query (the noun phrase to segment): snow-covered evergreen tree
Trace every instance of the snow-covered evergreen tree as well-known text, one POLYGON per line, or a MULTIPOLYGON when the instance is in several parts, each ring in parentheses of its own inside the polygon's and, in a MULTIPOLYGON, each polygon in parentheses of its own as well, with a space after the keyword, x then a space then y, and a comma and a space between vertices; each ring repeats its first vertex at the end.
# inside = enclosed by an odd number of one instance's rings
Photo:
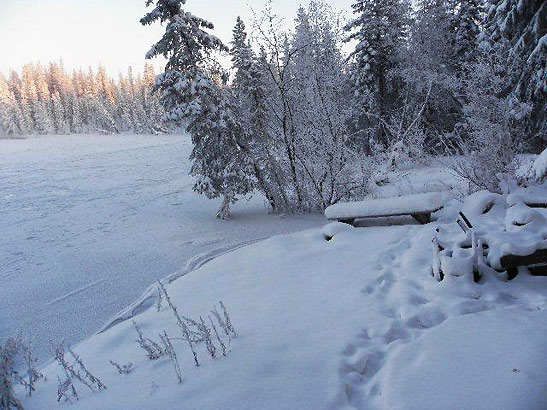
POLYGON ((526 128, 526 133, 530 139, 529 143, 537 149, 542 148, 547 140, 547 75, 547 2, 540 0, 489 0, 486 30, 482 38, 484 47, 488 50, 508 47, 507 60, 504 65, 507 72, 507 83, 509 90, 515 98, 532 106, 532 112, 526 128))
POLYGON ((394 89, 390 88, 389 77, 391 70, 398 66, 399 60, 398 52, 405 43, 407 34, 410 5, 407 0, 358 0, 352 5, 353 13, 357 16, 345 27, 349 34, 347 41, 357 41, 356 48, 351 54, 355 61, 353 72, 354 93, 355 97, 354 106, 359 107, 366 107, 367 113, 356 114, 361 118, 358 124, 358 128, 368 128, 368 124, 372 124, 374 135, 370 136, 378 142, 387 144, 385 131, 382 124, 382 119, 385 115, 393 98, 394 89))
POLYGON ((451 68, 453 55, 452 48, 455 38, 455 33, 453 29, 453 18, 448 2, 444 0, 418 0, 415 5, 416 9, 410 31, 410 35, 409 50, 414 60, 414 64, 423 72, 438 73, 439 71, 446 72, 451 68))
POLYGON ((10 89, 6 80, 0 73, 0 135, 13 135, 19 133, 18 125, 15 118, 16 102, 14 94, 10 89))
POLYGON ((266 127, 267 120, 266 115, 266 92, 263 85, 263 73, 247 37, 246 27, 242 19, 238 17, 234 28, 230 51, 232 62, 232 67, 235 72, 232 88, 237 104, 236 108, 241 131, 236 143, 252 165, 253 172, 257 182, 257 187, 267 198, 271 207, 275 211, 285 209, 287 205, 280 180, 279 170, 273 160, 271 145, 266 127))
POLYGON ((52 102, 52 109, 54 126, 56 134, 67 134, 70 132, 70 128, 68 122, 67 122, 65 113, 59 92, 53 93, 51 98, 52 102))
POLYGON ((481 25, 483 9, 483 2, 480 0, 452 0, 451 4, 451 12, 453 13, 452 22, 453 29, 452 64, 460 67, 464 64, 473 62, 477 58, 478 39, 481 32, 481 25))
POLYGON ((55 132, 55 128, 49 107, 47 102, 41 101, 33 101, 32 108, 34 117, 35 129, 38 134, 52 134, 55 132))
POLYGON ((229 215, 229 204, 236 200, 236 195, 244 195, 252 189, 252 183, 249 177, 247 159, 240 151, 235 141, 240 131, 234 114, 232 97, 223 86, 227 76, 211 54, 229 50, 217 37, 207 31, 214 28, 213 24, 182 9, 187 0, 147 0, 147 6, 154 5, 154 9, 141 19, 141 24, 146 25, 158 22, 166 24, 165 34, 151 49, 147 54, 147 59, 162 55, 167 59, 165 71, 157 77, 156 88, 161 91, 161 100, 169 120, 187 124, 187 130, 192 136, 194 146, 191 157, 193 163, 191 174, 198 178, 194 190, 211 198, 223 196, 224 200, 217 216, 223 219, 229 215))
POLYGON ((169 120, 174 121, 183 121, 191 119, 200 109, 199 98, 202 90, 213 87, 213 76, 217 70, 217 64, 211 54, 217 51, 227 51, 226 47, 222 41, 208 32, 214 28, 213 24, 182 9, 187 0, 147 0, 147 6, 154 5, 154 9, 141 19, 141 24, 147 25, 159 22, 167 25, 163 37, 147 52, 146 59, 151 59, 157 56, 164 56, 167 60, 165 71, 157 77, 156 86, 162 93, 161 101, 166 109, 169 120))
POLYGON ((71 132, 76 133, 83 133, 84 129, 82 118, 81 108, 81 104, 80 100, 76 95, 72 95, 71 100, 71 105, 70 109, 71 115, 71 121, 70 126, 71 132))
MULTIPOLYGON (((21 78, 15 71, 11 72, 9 78, 2 77, 0 81, 2 113, 2 126, 7 134, 59 133, 106 132, 110 133, 123 131, 141 133, 158 132, 167 132, 162 119, 163 111, 159 102, 159 95, 153 92, 154 76, 152 68, 152 79, 139 76, 135 79, 131 72, 125 76, 121 75, 118 83, 108 76, 104 67, 100 66, 96 74, 92 69, 88 72, 76 71, 70 76, 65 72, 62 62, 54 62, 49 64, 47 69, 38 64, 28 64, 23 67, 21 78)), ((144 69, 150 71, 151 66, 144 69)))
POLYGON ((409 32, 408 49, 405 53, 405 65, 398 70, 398 75, 404 79, 404 85, 405 105, 397 110, 408 114, 396 120, 415 124, 412 131, 421 135, 426 149, 438 149, 443 135, 452 131, 457 123, 461 120, 461 83, 457 77, 458 65, 455 59, 456 29, 454 25, 455 14, 451 7, 452 3, 444 0, 421 0, 416 2, 413 18, 409 32))

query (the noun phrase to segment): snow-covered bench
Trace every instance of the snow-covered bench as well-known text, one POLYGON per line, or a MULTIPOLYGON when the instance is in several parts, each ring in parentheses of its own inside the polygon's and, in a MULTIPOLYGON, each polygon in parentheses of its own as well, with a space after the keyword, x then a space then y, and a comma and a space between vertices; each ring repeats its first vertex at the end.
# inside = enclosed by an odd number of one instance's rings
POLYGON ((525 204, 530 207, 533 208, 547 208, 547 196, 537 195, 528 195, 523 198, 525 204))
POLYGON ((399 216, 411 216, 421 224, 425 224, 431 222, 431 214, 442 209, 444 202, 444 196, 440 193, 437 192, 433 193, 426 193, 388 198, 372 199, 356 202, 341 203, 330 206, 325 211, 325 216, 332 221, 337 221, 353 225, 356 219, 369 218, 399 216))
POLYGON ((510 280, 516 277, 518 273, 518 267, 524 266, 528 268, 533 275, 540 276, 547 276, 547 249, 539 249, 533 253, 525 256, 508 254, 500 258, 501 267, 507 271, 509 280, 510 280))

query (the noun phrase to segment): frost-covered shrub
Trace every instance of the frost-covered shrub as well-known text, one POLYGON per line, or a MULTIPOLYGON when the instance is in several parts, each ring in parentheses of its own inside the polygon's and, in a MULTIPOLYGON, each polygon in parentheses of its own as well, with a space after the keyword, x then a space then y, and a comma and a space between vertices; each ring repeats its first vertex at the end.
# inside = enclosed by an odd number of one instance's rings
POLYGON ((460 142, 460 148, 464 154, 463 158, 454 162, 456 172, 469 181, 473 191, 484 189, 494 192, 501 192, 500 182, 503 174, 513 174, 514 155, 522 148, 521 136, 524 131, 520 126, 523 120, 529 113, 529 106, 520 103, 511 96, 504 96, 503 92, 505 84, 504 78, 498 74, 499 67, 502 63, 499 55, 493 56, 484 56, 476 63, 471 66, 469 71, 472 73, 466 81, 466 92, 468 101, 464 106, 463 110, 465 119, 464 131, 466 135, 460 142))
POLYGON ((8 338, 4 345, 0 345, 0 409, 5 410, 17 409, 18 410, 23 410, 23 407, 20 401, 14 395, 13 385, 18 379, 18 375, 15 369, 15 364, 17 356, 19 353, 21 344, 19 339, 13 338, 8 338))

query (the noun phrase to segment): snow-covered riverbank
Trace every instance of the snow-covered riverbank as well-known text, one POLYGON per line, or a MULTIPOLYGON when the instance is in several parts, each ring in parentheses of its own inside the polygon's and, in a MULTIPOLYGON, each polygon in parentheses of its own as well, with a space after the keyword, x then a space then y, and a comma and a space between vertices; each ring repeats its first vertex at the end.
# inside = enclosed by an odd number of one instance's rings
MULTIPOLYGON (((197 367, 171 309, 164 300, 160 311, 154 306, 134 317, 145 337, 161 344, 159 336, 165 330, 172 339, 182 374, 181 384, 167 355, 151 361, 136 342, 137 334, 129 319, 75 347, 88 369, 109 388, 93 392, 73 378, 80 400, 72 398, 74 410, 114 409, 253 410, 352 410, 435 410, 440 408, 474 410, 544 410, 546 402, 547 370, 543 360, 547 352, 544 340, 547 329, 547 279, 523 274, 510 283, 494 278, 477 285, 470 275, 446 278, 441 284, 431 276, 431 241, 438 223, 423 226, 397 226, 342 229, 328 242, 320 229, 275 237, 220 257, 186 276, 165 286, 180 315, 197 319, 207 316, 219 299, 225 303, 239 337, 229 340, 217 324, 228 353, 224 358, 220 343, 212 336, 218 352, 213 360, 202 343, 194 345, 201 366, 197 367), (109 361, 134 365, 130 374, 119 374, 109 361)), ((26 410, 41 410, 57 408, 57 377, 66 378, 56 362, 44 369, 48 382, 39 382, 35 397, 23 401, 26 410)))

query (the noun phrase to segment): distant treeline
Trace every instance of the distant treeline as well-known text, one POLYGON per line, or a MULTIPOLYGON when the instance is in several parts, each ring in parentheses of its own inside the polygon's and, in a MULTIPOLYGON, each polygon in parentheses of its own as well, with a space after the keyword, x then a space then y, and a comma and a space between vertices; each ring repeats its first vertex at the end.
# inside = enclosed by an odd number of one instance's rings
POLYGON ((123 132, 146 133, 158 133, 166 131, 162 120, 164 112, 160 104, 158 95, 152 92, 155 79, 154 67, 146 63, 143 74, 134 75, 131 67, 125 75, 120 73, 119 78, 115 80, 107 75, 105 68, 101 66, 96 70, 66 72, 62 62, 54 62, 47 66, 31 63, 23 66, 21 72, 11 71, 7 77, 0 73, 0 135, 55 134, 86 133, 118 133, 123 132))

